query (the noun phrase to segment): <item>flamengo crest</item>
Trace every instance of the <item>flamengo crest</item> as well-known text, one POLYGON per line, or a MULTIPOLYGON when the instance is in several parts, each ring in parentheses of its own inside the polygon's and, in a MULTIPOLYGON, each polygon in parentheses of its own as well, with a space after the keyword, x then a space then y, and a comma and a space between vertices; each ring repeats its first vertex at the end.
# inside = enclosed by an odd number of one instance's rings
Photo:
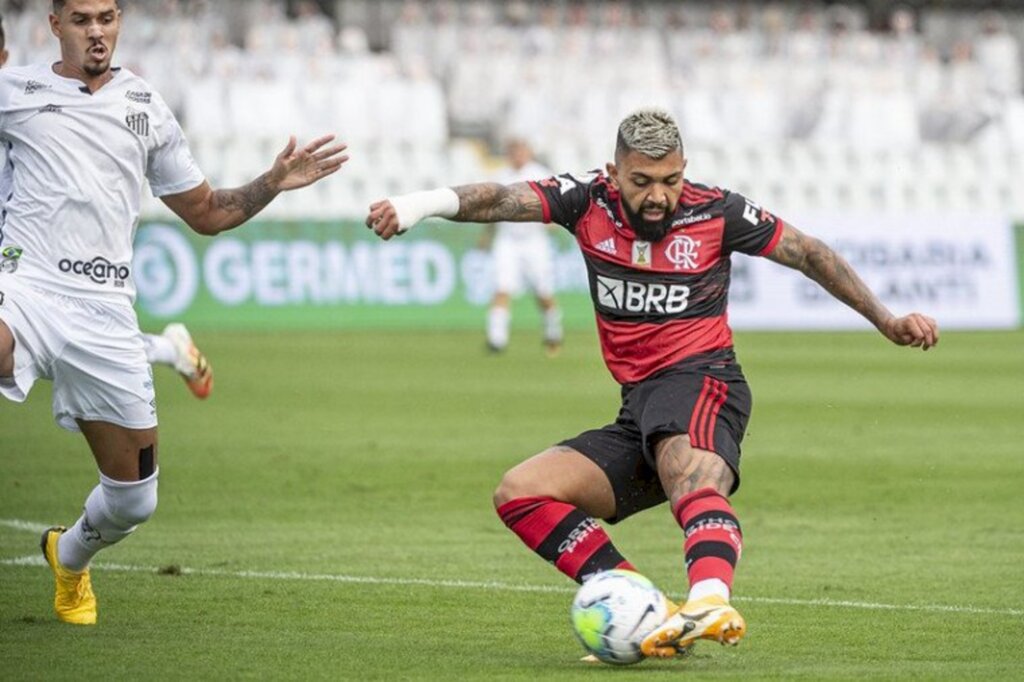
POLYGON ((695 270, 698 266, 698 248, 701 243, 686 235, 676 235, 668 245, 665 250, 665 254, 669 261, 675 265, 675 269, 695 270))

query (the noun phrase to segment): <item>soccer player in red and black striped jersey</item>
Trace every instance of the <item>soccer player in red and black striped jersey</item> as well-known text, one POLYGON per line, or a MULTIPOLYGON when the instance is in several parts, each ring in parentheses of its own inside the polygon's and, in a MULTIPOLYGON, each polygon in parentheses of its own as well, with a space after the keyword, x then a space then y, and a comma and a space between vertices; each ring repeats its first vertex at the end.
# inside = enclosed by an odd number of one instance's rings
POLYGON ((642 643, 647 656, 675 656, 700 638, 736 645, 746 631, 745 621, 729 603, 734 570, 741 554, 742 530, 728 498, 739 486, 740 446, 750 414, 751 394, 735 356, 726 315, 732 252, 761 256, 798 270, 865 317, 892 343, 928 349, 939 341, 936 321, 917 312, 898 318, 883 305, 839 254, 737 193, 685 179, 686 161, 678 128, 669 115, 657 110, 641 110, 625 118, 619 127, 614 164, 585 176, 568 174, 505 186, 485 183, 413 193, 373 203, 366 222, 383 240, 396 236, 430 215, 461 222, 540 221, 558 223, 574 234, 586 262, 602 351, 609 370, 622 386, 622 403, 616 421, 547 449, 506 472, 493 498, 499 517, 531 549, 579 583, 599 571, 630 567, 595 519, 612 523, 667 501, 685 536, 684 550, 690 589, 686 603, 642 643))

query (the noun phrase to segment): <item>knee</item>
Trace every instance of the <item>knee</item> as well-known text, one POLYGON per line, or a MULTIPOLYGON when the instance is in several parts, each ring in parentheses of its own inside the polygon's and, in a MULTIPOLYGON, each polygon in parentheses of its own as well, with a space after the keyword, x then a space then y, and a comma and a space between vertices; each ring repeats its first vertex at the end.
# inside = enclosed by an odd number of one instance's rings
POLYGON ((496 510, 507 503, 520 498, 538 495, 536 488, 532 485, 530 479, 514 468, 504 474, 493 495, 493 503, 496 510))
POLYGON ((158 474, 154 473, 146 479, 135 482, 103 481, 103 491, 109 518, 123 528, 132 528, 147 521, 156 510, 158 498, 157 491, 157 480, 158 474))

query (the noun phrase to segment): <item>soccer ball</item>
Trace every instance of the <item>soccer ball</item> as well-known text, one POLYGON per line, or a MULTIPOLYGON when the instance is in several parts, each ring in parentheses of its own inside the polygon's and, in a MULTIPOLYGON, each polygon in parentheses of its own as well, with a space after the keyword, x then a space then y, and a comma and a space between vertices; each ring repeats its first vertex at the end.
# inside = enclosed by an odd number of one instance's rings
POLYGON ((649 579, 633 571, 617 569, 600 573, 588 580, 579 588, 571 607, 571 619, 576 636, 587 650, 603 662, 622 665, 636 663, 643 658, 640 647, 641 641, 667 618, 669 609, 666 597, 649 579))

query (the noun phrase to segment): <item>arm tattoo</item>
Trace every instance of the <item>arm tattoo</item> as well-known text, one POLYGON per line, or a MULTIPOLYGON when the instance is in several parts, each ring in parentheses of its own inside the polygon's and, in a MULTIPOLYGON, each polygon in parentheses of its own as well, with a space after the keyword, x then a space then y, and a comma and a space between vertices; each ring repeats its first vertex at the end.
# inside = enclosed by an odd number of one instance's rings
POLYGON ((844 258, 818 239, 807 236, 787 225, 784 229, 783 237, 769 256, 771 260, 799 271, 820 285, 834 297, 859 313, 878 328, 892 315, 862 280, 844 258))
POLYGON ((460 208, 454 220, 460 222, 475 222, 490 223, 503 221, 526 222, 539 222, 544 218, 540 199, 527 183, 515 183, 507 186, 495 183, 477 183, 453 188, 460 200, 460 208))
POLYGON ((213 194, 213 204, 214 208, 231 213, 239 211, 242 215, 241 223, 254 216, 273 200, 278 193, 269 187, 268 174, 264 173, 248 184, 238 188, 216 190, 213 194))

